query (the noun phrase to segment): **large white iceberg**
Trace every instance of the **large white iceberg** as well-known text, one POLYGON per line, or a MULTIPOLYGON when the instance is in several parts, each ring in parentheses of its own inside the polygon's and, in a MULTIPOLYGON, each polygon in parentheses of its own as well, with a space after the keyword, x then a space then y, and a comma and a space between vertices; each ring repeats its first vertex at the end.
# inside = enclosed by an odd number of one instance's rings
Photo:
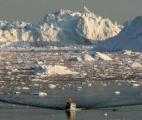
POLYGON ((100 44, 97 48, 97 50, 104 51, 120 51, 124 50, 139 51, 141 52, 142 50, 142 16, 138 16, 140 17, 137 17, 133 20, 128 22, 126 26, 124 28, 118 35, 113 38, 107 40, 100 44))
POLYGON ((105 40, 118 34, 121 30, 121 26, 111 22, 109 19, 107 19, 97 16, 92 12, 90 12, 87 8, 82 12, 75 12, 68 10, 58 10, 52 13, 45 16, 41 21, 36 24, 29 23, 23 22, 18 21, 10 23, 5 21, 0 21, 0 47, 40 47, 50 45, 58 45, 56 46, 71 45, 82 44, 86 45, 94 43, 99 40, 105 40))

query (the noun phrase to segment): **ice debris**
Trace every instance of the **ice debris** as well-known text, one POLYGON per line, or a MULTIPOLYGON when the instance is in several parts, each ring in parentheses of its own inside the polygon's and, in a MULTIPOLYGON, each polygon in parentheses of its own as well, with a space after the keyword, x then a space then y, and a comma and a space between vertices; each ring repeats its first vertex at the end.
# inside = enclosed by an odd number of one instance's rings
POLYGON ((115 94, 118 95, 120 94, 120 91, 115 91, 115 94))
POLYGON ((100 52, 96 52, 96 55, 101 59, 105 61, 112 61, 113 59, 109 56, 105 54, 100 52))
POLYGON ((52 89, 56 88, 56 85, 52 84, 48 84, 50 85, 48 86, 51 90, 52 89))
POLYGON ((59 65, 55 65, 53 66, 51 65, 47 67, 47 72, 45 72, 49 75, 56 75, 56 74, 60 75, 73 74, 79 74, 76 72, 72 71, 67 67, 59 65))
POLYGON ((142 68, 142 65, 141 64, 137 62, 133 62, 131 65, 132 68, 142 68))

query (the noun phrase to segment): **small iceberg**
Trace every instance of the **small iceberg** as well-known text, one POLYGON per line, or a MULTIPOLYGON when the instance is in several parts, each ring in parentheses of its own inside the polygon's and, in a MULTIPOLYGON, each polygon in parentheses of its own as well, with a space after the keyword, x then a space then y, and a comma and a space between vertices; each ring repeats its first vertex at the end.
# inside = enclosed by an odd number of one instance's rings
POLYGON ((130 66, 133 68, 142 68, 142 65, 141 64, 137 62, 133 62, 130 66))
POLYGON ((94 61, 94 59, 91 55, 87 54, 86 54, 82 56, 82 58, 84 61, 88 61, 89 62, 94 61))
POLYGON ((113 59, 109 56, 105 54, 100 52, 96 52, 96 55, 101 59, 105 61, 112 61, 113 59))
POLYGON ((45 72, 48 76, 57 75, 74 75, 79 73, 74 71, 73 71, 68 68, 69 67, 58 65, 53 65, 55 66, 50 65, 46 67, 46 72, 45 72))
POLYGON ((52 89, 56 88, 56 85, 52 84, 48 84, 50 85, 48 86, 51 90, 52 89))
POLYGON ((32 95, 43 97, 46 97, 47 95, 47 93, 45 92, 33 92, 29 94, 32 95))

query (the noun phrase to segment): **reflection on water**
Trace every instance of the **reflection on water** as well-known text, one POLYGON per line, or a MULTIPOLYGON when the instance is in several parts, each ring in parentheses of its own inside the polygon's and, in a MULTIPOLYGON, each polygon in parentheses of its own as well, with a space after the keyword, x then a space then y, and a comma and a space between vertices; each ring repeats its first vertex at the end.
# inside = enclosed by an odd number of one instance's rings
POLYGON ((76 111, 66 111, 67 116, 68 120, 76 120, 76 111))
POLYGON ((19 106, 13 106, 5 104, 1 105, 1 102, 0 105, 0 119, 3 120, 141 120, 142 118, 142 106, 121 107, 118 107, 116 112, 112 111, 113 108, 102 109, 98 109, 84 110, 78 112, 66 113, 65 111, 61 110, 60 110, 42 109, 29 107, 19 106))

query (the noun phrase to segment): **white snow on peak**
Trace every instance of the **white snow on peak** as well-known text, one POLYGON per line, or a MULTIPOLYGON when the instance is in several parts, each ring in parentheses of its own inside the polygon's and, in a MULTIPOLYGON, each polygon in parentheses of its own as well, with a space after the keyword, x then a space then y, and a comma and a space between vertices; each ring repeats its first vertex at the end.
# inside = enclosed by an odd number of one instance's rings
POLYGON ((94 42, 94 41, 103 40, 105 40, 118 34, 121 30, 121 26, 114 23, 111 20, 102 18, 103 17, 98 16, 89 10, 84 5, 84 11, 82 12, 79 11, 75 12, 69 10, 65 10, 61 9, 54 12, 46 15, 43 20, 42 20, 36 24, 29 23, 17 21, 12 23, 8 23, 7 21, 0 21, 0 47, 7 46, 14 47, 18 46, 19 47, 25 47, 34 46, 34 47, 38 46, 55 45, 59 45, 57 46, 64 45, 85 44, 83 45, 95 43, 94 42))
POLYGON ((108 51, 116 51, 125 50, 138 51, 142 51, 142 16, 140 16, 136 17, 134 20, 127 22, 127 23, 125 27, 123 29, 118 35, 113 38, 107 40, 100 44, 97 49, 99 50, 108 51))

